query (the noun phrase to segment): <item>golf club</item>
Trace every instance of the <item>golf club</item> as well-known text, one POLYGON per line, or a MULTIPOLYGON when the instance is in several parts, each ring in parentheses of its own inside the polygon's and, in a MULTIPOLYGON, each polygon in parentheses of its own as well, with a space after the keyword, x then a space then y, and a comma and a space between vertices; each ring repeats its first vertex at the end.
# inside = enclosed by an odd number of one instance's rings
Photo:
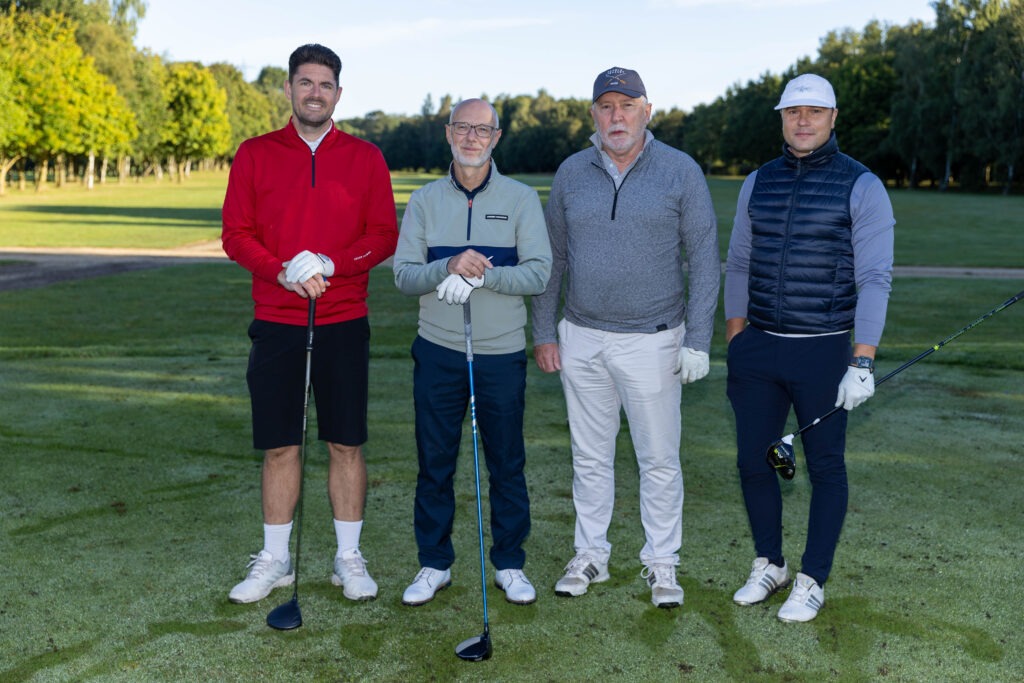
MULTIPOLYGON (((769 446, 766 453, 767 461, 783 479, 790 480, 795 476, 795 458, 792 446, 794 438, 812 428, 841 410, 843 406, 837 406, 812 422, 781 438, 769 446)), ((938 350, 945 345, 975 327, 988 318, 1005 309, 1024 297, 1024 289, 1017 294, 963 328, 939 342, 876 381, 876 387, 938 350)))
POLYGON ((316 299, 310 296, 309 301, 306 343, 305 388, 303 411, 302 434, 300 450, 300 478, 298 508, 295 522, 296 532, 296 543, 294 561, 294 571, 295 575, 292 596, 289 601, 280 605, 267 614, 267 626, 280 630, 292 630, 302 626, 302 618, 298 600, 299 568, 302 526, 304 467, 308 411, 310 391, 311 361, 313 345, 316 299))
POLYGON ((473 371, 472 332, 470 303, 468 299, 463 305, 466 349, 470 394, 469 399, 472 434, 479 544, 481 582, 483 602, 483 617, 484 629, 482 634, 462 641, 455 649, 456 656, 467 661, 482 661, 490 658, 492 654, 492 645, 490 640, 487 603, 485 559, 480 480, 480 473, 478 447, 478 439, 473 371))

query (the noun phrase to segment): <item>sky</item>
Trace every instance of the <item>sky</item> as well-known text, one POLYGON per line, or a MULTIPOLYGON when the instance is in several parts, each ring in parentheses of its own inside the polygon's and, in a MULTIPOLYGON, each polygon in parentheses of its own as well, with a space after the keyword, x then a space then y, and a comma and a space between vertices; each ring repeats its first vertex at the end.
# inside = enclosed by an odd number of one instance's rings
POLYGON ((146 15, 139 23, 136 44, 172 61, 226 62, 238 67, 251 82, 264 66, 287 68, 288 55, 302 43, 318 42, 332 48, 342 59, 342 96, 334 118, 360 117, 374 110, 392 114, 418 114, 429 96, 435 109, 445 94, 457 100, 468 97, 535 94, 542 89, 556 98, 590 98, 595 76, 614 65, 637 70, 656 111, 676 107, 687 111, 722 96, 729 86, 756 80, 765 73, 780 74, 803 56, 814 58, 821 40, 829 31, 849 28, 859 32, 872 20, 901 26, 917 19, 933 25, 935 16, 929 0, 519 0, 515 2, 456 2, 452 0, 304 0, 295 5, 279 0, 148 0, 146 15))

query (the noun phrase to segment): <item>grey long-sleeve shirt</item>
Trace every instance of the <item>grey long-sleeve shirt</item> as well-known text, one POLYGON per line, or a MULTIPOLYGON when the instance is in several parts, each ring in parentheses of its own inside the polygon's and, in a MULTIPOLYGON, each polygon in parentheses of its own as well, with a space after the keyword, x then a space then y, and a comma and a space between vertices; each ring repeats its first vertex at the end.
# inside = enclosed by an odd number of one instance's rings
POLYGON ((577 325, 611 332, 650 333, 686 324, 683 346, 709 352, 721 276, 715 216, 708 187, 699 166, 688 155, 648 136, 648 141, 632 167, 618 186, 605 168, 599 147, 590 147, 567 158, 556 172, 545 213, 553 256, 551 277, 544 293, 532 299, 534 345, 557 342, 557 313, 565 289, 564 318, 577 325))

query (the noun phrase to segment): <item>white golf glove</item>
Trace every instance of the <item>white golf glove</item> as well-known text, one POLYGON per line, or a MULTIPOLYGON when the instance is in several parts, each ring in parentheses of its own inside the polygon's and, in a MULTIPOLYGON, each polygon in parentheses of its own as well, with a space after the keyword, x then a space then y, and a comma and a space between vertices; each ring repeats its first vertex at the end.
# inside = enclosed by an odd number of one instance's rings
POLYGON ((303 251, 284 264, 286 268, 286 281, 293 283, 300 283, 308 280, 318 273, 327 278, 334 275, 334 262, 325 255, 307 251, 303 251))
POLYGON ((705 352, 686 347, 681 347, 679 351, 676 369, 674 373, 680 375, 680 383, 685 384, 697 381, 705 377, 709 372, 709 355, 705 352))
POLYGON ((483 285, 483 277, 466 278, 459 274, 450 274, 436 288, 438 299, 446 301, 450 305, 460 305, 465 303, 469 298, 473 290, 483 285))
POLYGON ((848 412, 863 403, 874 394, 874 378, 870 370, 851 366, 847 370, 838 388, 838 393, 835 407, 843 406, 848 412))

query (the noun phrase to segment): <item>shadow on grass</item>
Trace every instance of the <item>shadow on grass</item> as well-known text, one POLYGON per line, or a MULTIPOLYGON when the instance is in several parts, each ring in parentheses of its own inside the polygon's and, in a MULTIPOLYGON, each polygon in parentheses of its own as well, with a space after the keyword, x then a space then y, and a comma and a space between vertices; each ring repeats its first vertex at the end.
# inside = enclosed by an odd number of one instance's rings
POLYGON ((118 219, 143 219, 219 225, 221 220, 221 212, 219 207, 182 207, 148 206, 137 207, 125 206, 64 205, 36 205, 19 209, 26 213, 57 215, 78 218, 84 216, 118 219))
MULTIPOLYGON (((783 624, 774 617, 786 596, 785 590, 763 603, 750 607, 740 607, 732 603, 731 591, 711 589, 696 582, 683 580, 682 584, 686 592, 686 609, 696 612, 713 631, 715 640, 723 652, 722 667, 736 680, 786 680, 789 672, 770 662, 787 661, 789 650, 808 640, 815 641, 823 654, 831 655, 829 661, 822 664, 847 677, 885 675, 884 664, 872 659, 887 648, 886 635, 925 641, 934 640, 938 633, 951 650, 960 650, 974 661, 981 663, 997 663, 1005 658, 1005 649, 989 632, 948 621, 923 618, 919 614, 903 613, 893 609, 883 610, 869 598, 851 597, 828 600, 820 615, 810 624, 783 624), (743 634, 749 630, 751 619, 760 620, 765 631, 776 631, 778 637, 769 639, 777 645, 778 652, 761 654, 754 641, 743 634)), ((641 620, 638 630, 654 649, 669 635, 672 622, 649 612, 641 620)))
POLYGON ((97 639, 82 641, 71 646, 59 647, 49 638, 49 650, 26 659, 18 666, 7 670, 0 671, 0 679, 8 683, 17 683, 34 679, 41 672, 70 663, 82 657, 91 651, 101 641, 97 639))

